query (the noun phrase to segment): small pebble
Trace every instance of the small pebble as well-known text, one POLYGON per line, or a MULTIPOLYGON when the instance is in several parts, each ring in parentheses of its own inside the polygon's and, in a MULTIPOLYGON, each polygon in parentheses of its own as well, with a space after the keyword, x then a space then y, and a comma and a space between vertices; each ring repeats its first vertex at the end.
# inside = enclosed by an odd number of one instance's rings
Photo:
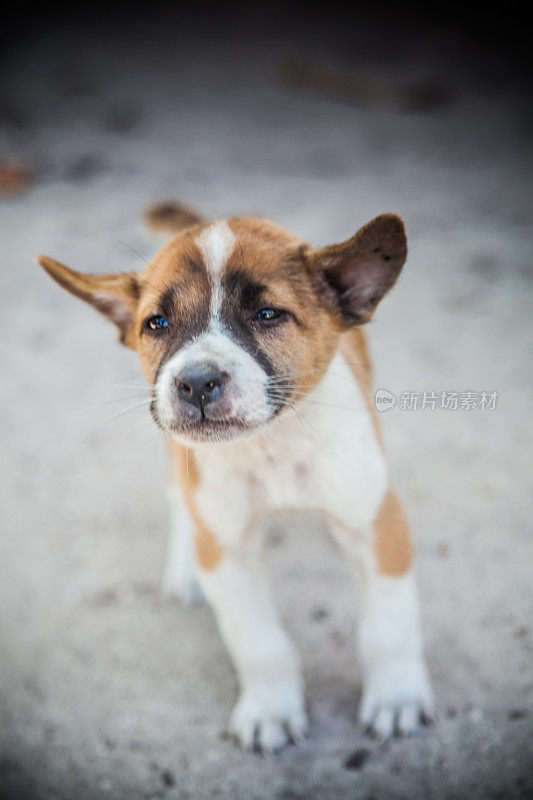
POLYGON ((528 713, 526 709, 514 709, 509 712, 508 717, 509 720, 514 721, 526 718, 528 713))
POLYGON ((368 759, 371 754, 370 750, 365 748, 361 748, 356 750, 347 757, 344 763, 344 768, 352 770, 360 770, 364 765, 368 759))
POLYGON ((174 774, 169 770, 165 770, 161 775, 161 779, 165 786, 170 787, 175 786, 176 780, 174 774))

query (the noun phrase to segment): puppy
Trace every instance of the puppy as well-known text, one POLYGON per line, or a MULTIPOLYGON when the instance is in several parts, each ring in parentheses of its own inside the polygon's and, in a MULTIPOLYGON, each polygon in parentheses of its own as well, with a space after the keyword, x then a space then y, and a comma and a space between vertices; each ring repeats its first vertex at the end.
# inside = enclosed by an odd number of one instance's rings
POLYGON ((169 490, 172 526, 164 583, 167 592, 189 602, 203 590, 211 605, 239 676, 241 693, 230 719, 230 730, 244 747, 271 752, 305 736, 307 726, 300 663, 273 605, 259 552, 261 522, 282 509, 308 509, 322 513, 360 582, 364 596, 358 637, 363 678, 360 720, 374 735, 409 734, 433 713, 433 699, 424 662, 408 525, 400 501, 391 487, 377 417, 371 401, 371 374, 363 327, 400 274, 408 250, 401 218, 387 213, 371 221, 346 242, 316 249, 271 222, 253 218, 236 218, 210 223, 185 207, 169 204, 153 208, 148 215, 151 225, 176 234, 140 274, 82 274, 44 256, 38 262, 63 288, 89 303, 117 325, 121 342, 137 351, 152 399, 150 411, 168 443, 173 476, 169 490))

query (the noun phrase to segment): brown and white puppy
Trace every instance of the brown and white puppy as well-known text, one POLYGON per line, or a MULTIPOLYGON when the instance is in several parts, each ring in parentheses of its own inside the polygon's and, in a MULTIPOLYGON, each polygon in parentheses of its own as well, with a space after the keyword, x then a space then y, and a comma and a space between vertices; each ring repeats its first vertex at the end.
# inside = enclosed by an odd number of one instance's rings
POLYGON ((140 274, 84 275, 43 256, 39 263, 64 288, 92 305, 118 325, 121 341, 138 352, 152 399, 152 415, 168 441, 174 476, 169 492, 173 520, 165 578, 165 590, 189 602, 199 591, 197 580, 211 603, 239 676, 242 691, 231 717, 231 730, 244 747, 273 751, 305 735, 307 725, 299 660, 274 610, 259 555, 261 521, 280 509, 312 509, 322 513, 362 584, 364 598, 359 637, 363 674, 360 720, 381 737, 414 731, 432 712, 432 697, 424 662, 408 529, 402 507, 391 487, 377 420, 370 401, 370 369, 362 327, 399 275, 408 251, 402 219, 389 213, 375 219, 344 243, 317 250, 271 222, 248 217, 210 223, 178 205, 165 205, 149 212, 151 224, 177 233, 140 274))

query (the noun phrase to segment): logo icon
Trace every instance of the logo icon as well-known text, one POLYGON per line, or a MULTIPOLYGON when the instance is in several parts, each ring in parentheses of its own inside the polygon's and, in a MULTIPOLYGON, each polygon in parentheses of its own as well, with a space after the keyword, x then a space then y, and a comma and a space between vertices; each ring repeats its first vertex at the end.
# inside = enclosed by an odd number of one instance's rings
POLYGON ((378 412, 385 412, 390 410, 395 407, 396 402, 396 398, 394 394, 385 389, 378 389, 375 393, 375 399, 374 397, 375 406, 378 412))

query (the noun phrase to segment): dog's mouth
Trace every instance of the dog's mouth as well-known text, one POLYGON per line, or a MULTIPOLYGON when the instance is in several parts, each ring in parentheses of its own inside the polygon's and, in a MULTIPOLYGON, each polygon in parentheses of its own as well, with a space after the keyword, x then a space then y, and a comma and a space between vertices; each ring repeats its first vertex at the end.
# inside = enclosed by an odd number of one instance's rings
POLYGON ((192 441, 196 443, 207 442, 221 442, 250 436, 262 429, 271 421, 272 417, 261 422, 251 422, 237 418, 218 419, 214 420, 205 417, 200 420, 186 423, 182 422, 171 422, 165 426, 174 438, 192 441))
POLYGON ((201 418, 189 419, 178 414, 161 417, 155 399, 150 403, 150 410, 153 418, 158 427, 173 438, 184 443, 222 442, 249 437, 265 429, 277 416, 279 408, 270 406, 268 413, 264 417, 260 415, 252 420, 237 416, 222 416, 213 418, 202 413, 201 418))

